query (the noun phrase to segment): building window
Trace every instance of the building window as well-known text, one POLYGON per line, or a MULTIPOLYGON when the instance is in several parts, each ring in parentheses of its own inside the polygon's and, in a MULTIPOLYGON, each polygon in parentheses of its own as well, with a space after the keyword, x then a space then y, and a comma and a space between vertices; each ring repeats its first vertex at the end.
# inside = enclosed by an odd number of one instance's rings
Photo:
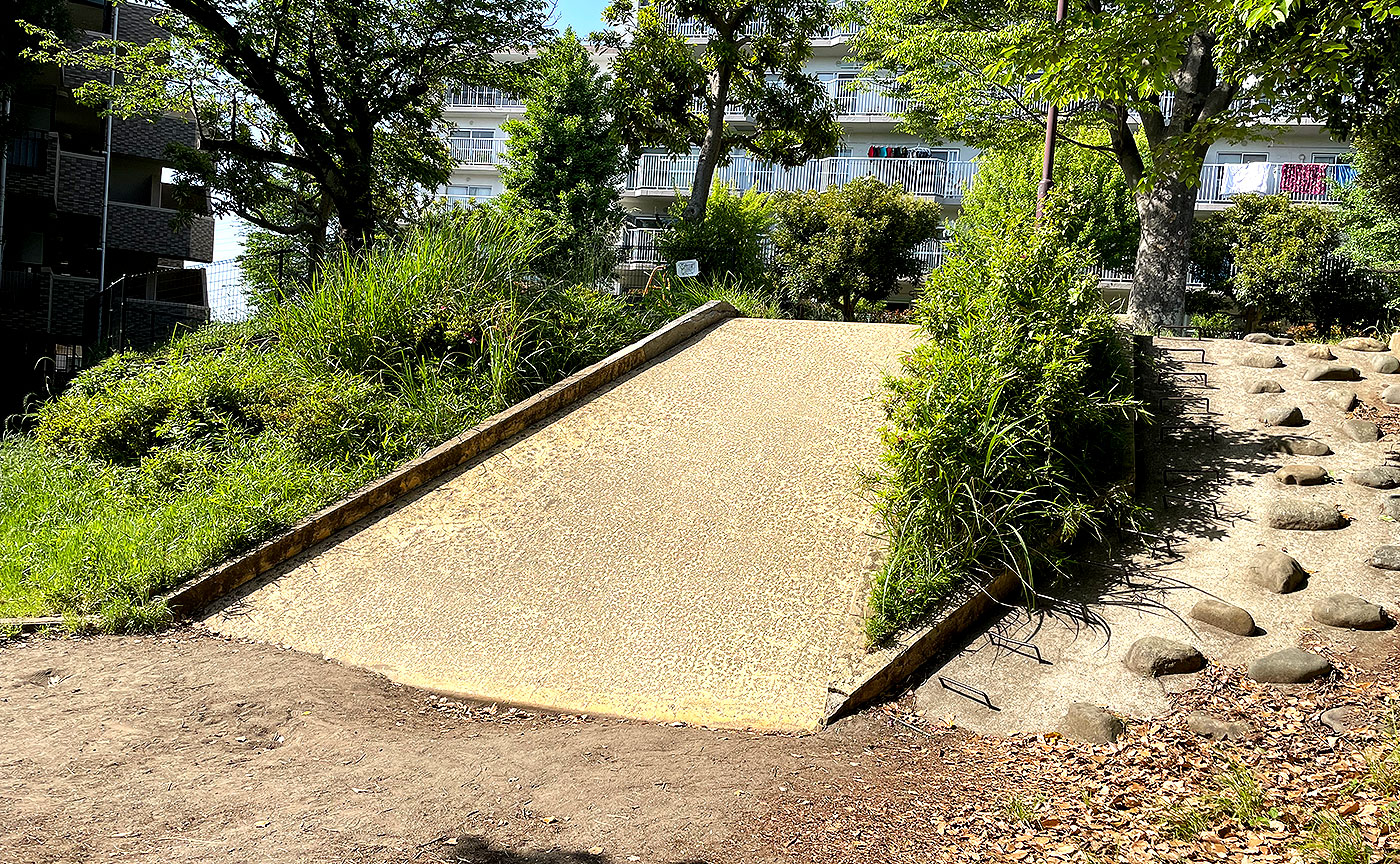
POLYGON ((493 195, 491 186, 463 185, 449 185, 445 187, 444 196, 450 203, 464 205, 476 200, 490 199, 493 195))
POLYGON ((1217 154, 1217 164, 1239 164, 1269 161, 1267 153, 1225 152, 1221 152, 1217 154))
POLYGON ((1343 152, 1311 153, 1311 162, 1315 164, 1342 165, 1351 164, 1352 160, 1352 154, 1343 152))

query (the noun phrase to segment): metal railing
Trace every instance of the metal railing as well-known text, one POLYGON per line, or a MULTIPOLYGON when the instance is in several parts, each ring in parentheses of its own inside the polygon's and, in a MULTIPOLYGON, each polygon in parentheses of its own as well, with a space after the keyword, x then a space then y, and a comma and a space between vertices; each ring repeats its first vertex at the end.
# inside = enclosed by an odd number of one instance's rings
MULTIPOLYGON (((684 38, 706 40, 715 36, 715 31, 707 25, 695 18, 678 16, 673 10, 662 10, 660 14, 661 23, 668 33, 684 38)), ((844 22, 840 22, 812 35, 811 39, 819 41, 828 41, 848 38, 858 33, 858 27, 844 22)), ((754 21, 745 26, 742 32, 743 36, 761 36, 766 30, 766 23, 762 21, 754 21)))
POLYGON ((523 109, 524 104, 522 99, 507 94, 495 87, 483 85, 472 85, 451 90, 446 94, 445 105, 449 108, 473 108, 502 110, 507 109, 523 109))
POLYGON ((881 82, 873 81, 869 79, 837 79, 827 83, 827 89, 837 104, 838 114, 844 116, 886 116, 903 113, 909 110, 910 100, 892 95, 883 88, 881 82))
MULTIPOLYGON (((656 241, 665 228, 657 226, 623 228, 620 239, 619 262, 625 268, 651 267, 669 263, 669 259, 658 249, 656 241)), ((937 239, 927 241, 914 248, 914 253, 926 270, 941 267, 944 261, 944 244, 937 239)), ((766 237, 762 244, 770 256, 774 252, 766 237)))
POLYGON ((497 165, 506 148, 506 138, 449 138, 449 147, 454 160, 462 164, 485 165, 497 165))
MULTIPOLYGON (((716 169, 715 178, 742 193, 751 189, 762 191, 818 191, 842 186, 859 177, 874 177, 884 182, 903 187, 905 191, 918 196, 960 200, 976 172, 976 162, 927 158, 832 157, 813 160, 791 169, 745 156, 737 156, 727 165, 716 169)), ((627 191, 668 193, 676 191, 689 191, 695 179, 697 156, 671 157, 665 154, 644 154, 633 171, 626 178, 624 187, 627 191)))
POLYGON ((1263 194, 1286 194, 1294 203, 1333 204, 1340 203, 1339 188, 1350 183, 1355 176, 1355 169, 1347 165, 1311 165, 1300 163, 1247 163, 1243 164, 1212 164, 1203 166, 1197 197, 1198 204, 1230 204, 1235 195, 1252 193, 1263 194))

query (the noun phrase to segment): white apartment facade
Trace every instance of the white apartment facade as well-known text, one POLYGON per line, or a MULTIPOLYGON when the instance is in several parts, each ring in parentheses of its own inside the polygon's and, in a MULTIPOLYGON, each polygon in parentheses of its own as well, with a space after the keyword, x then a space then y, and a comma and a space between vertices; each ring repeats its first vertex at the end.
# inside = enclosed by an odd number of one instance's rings
MULTIPOLYGON (((860 66, 847 58, 848 30, 837 28, 815 39, 807 69, 825 83, 838 105, 844 140, 837 154, 789 169, 736 153, 729 165, 718 169, 715 177, 739 191, 822 190, 866 175, 903 186, 909 193, 941 202, 948 217, 956 217, 963 195, 977 170, 978 148, 958 142, 930 143, 898 131, 898 115, 906 103, 861 79, 860 66)), ((1335 203, 1334 181, 1348 182, 1353 175, 1347 148, 1334 140, 1320 123, 1304 120, 1275 124, 1266 139, 1240 145, 1219 141, 1210 148, 1199 186, 1197 209, 1202 214, 1227 208, 1234 195, 1245 192, 1285 193, 1298 202, 1335 203)), ((473 87, 448 95, 445 111, 456 168, 444 192, 451 201, 485 200, 504 191, 497 168, 507 138, 500 124, 524 111, 522 102, 489 87, 473 87)), ((645 153, 622 183, 622 202, 629 212, 629 225, 623 235, 624 267, 645 267, 658 262, 651 239, 657 229, 657 217, 665 214, 678 195, 690 192, 697 157, 657 153, 645 153)), ((672 30, 697 46, 707 39, 702 29, 688 20, 669 20, 672 30)), ((928 264, 936 264, 942 252, 934 243, 921 251, 928 264)), ((743 116, 733 115, 729 122, 743 123, 743 116)))

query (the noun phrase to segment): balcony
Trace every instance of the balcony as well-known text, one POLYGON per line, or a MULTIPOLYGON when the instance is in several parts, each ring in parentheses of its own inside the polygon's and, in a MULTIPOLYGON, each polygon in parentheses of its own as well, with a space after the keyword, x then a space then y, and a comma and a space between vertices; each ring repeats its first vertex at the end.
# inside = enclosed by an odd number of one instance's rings
POLYGON ((149 253, 164 257, 206 262, 213 260, 213 219, 207 216, 192 215, 186 224, 178 223, 178 211, 168 209, 120 202, 111 202, 109 206, 108 245, 116 249, 149 253))
MULTIPOLYGON (((700 42, 707 41, 714 36, 715 31, 707 25, 694 18, 682 18, 673 11, 662 10, 660 16, 663 28, 670 34, 689 40, 700 42)), ((858 28, 850 23, 838 22, 838 23, 812 36, 814 42, 833 42, 846 39, 856 34, 858 28)), ((741 34, 745 36, 761 36, 766 30, 765 22, 757 21, 747 25, 741 34)))
POLYGON ((499 164, 501 155, 505 152, 507 140, 502 138, 454 138, 448 140, 452 157, 458 164, 492 166, 499 164))
POLYGON ((59 156, 58 137, 56 133, 36 130, 26 130, 10 140, 8 146, 8 168, 6 192, 52 199, 55 193, 59 156))
MULTIPOLYGON (((899 186, 915 196, 938 198, 948 201, 960 201, 976 171, 976 164, 968 161, 950 161, 934 158, 896 158, 834 157, 812 160, 798 167, 789 169, 741 155, 715 171, 715 178, 741 193, 753 189, 760 191, 818 191, 842 186, 856 178, 868 176, 899 186)), ((689 191, 694 182, 697 157, 671 157, 665 154, 643 154, 636 168, 625 179, 624 190, 635 195, 666 194, 689 191)))
POLYGON ((1222 209, 1229 206, 1237 194, 1286 194, 1293 203, 1332 205, 1339 203, 1339 191, 1355 178, 1355 169, 1348 165, 1304 165, 1297 163, 1248 163, 1224 165, 1216 164, 1203 166, 1197 197, 1197 209, 1222 209))
POLYGON ((521 99, 507 94, 494 87, 474 85, 448 91, 445 101, 445 107, 452 109, 476 109, 495 112, 520 111, 524 109, 524 104, 521 99))
MULTIPOLYGON (((623 229, 619 251, 620 268, 624 270, 650 269, 669 263, 656 244, 657 236, 665 229, 660 227, 629 227, 623 229)), ((941 241, 934 239, 915 247, 914 254, 919 260, 925 272, 942 266, 944 259, 944 248, 941 241)), ((764 244, 765 251, 771 255, 773 249, 765 239, 764 244)))

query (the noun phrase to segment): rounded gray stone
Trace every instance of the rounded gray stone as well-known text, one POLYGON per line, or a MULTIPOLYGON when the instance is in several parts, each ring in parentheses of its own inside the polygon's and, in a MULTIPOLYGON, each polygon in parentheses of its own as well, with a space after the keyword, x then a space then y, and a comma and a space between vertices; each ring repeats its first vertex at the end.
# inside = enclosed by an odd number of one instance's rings
POLYGON ((1394 521, 1400 521, 1400 495, 1388 495, 1381 500, 1379 510, 1381 516, 1394 521))
POLYGON ((1286 337, 1278 337, 1268 333, 1260 332, 1248 334, 1242 337, 1243 341, 1257 344, 1286 346, 1290 346, 1294 345, 1294 340, 1286 337))
POLYGON ((1322 466, 1303 464, 1291 464, 1283 466, 1273 473, 1275 478, 1279 483, 1286 485, 1315 485, 1324 483, 1329 480, 1329 473, 1322 466))
POLYGON ((1330 388, 1322 394, 1323 401, 1336 407, 1343 412, 1349 412, 1354 408, 1358 400, 1356 391, 1345 388, 1330 388))
POLYGON ((1368 562, 1373 567, 1380 569, 1395 571, 1400 571, 1400 546, 1390 545, 1382 545, 1373 551, 1368 562))
POLYGON ((1382 400, 1388 404, 1400 404, 1400 385, 1394 384, 1384 387, 1380 394, 1382 400))
POLYGON ((1236 361, 1237 365, 1265 369, 1279 368, 1284 366, 1282 359, 1276 354, 1260 351, 1255 351, 1243 355, 1236 361))
POLYGON ((1135 641, 1127 652, 1124 661, 1128 668, 1141 675, 1149 677, 1197 672, 1207 664, 1204 657, 1195 647, 1161 637, 1149 636, 1135 641))
POLYGON ((1330 709, 1322 713, 1319 718, 1320 722, 1337 734, 1345 734, 1362 727, 1365 721, 1363 713, 1358 706, 1346 705, 1330 709))
POLYGON ((1273 593, 1281 594, 1290 593, 1299 589, 1307 579, 1307 573, 1293 557, 1281 551, 1269 550, 1260 550, 1245 567, 1245 572, 1254 583, 1273 593))
POLYGON ((1232 721, 1224 721, 1200 712, 1193 712, 1186 717, 1186 725, 1189 730, 1198 735, 1218 740, 1238 740, 1247 737, 1247 729, 1244 724, 1232 721))
POLYGON ((1249 665, 1249 676, 1263 683, 1293 684, 1309 682, 1327 675, 1332 669, 1330 662, 1320 655, 1294 648, 1281 650, 1257 659, 1249 665))
POLYGON ((1347 478, 1350 483, 1374 489, 1389 489, 1400 487, 1400 469, 1384 465, 1375 466, 1351 473, 1347 478))
POLYGON ((1378 441, 1380 437, 1380 429, 1377 423, 1355 418, 1342 421, 1341 428, 1348 438, 1361 443, 1372 443, 1378 441))
POLYGON ((1068 737, 1089 743, 1100 744, 1112 743, 1120 737, 1126 729, 1124 721, 1104 708, 1090 703, 1077 702, 1070 705, 1060 725, 1061 732, 1068 737))
POLYGON ((1288 498, 1279 498, 1269 503, 1266 518, 1267 526, 1278 529, 1308 531, 1333 530, 1345 527, 1347 522, 1335 505, 1319 502, 1288 498))
POLYGON ((1318 344, 1304 346, 1303 354, 1306 358, 1327 361, 1335 360, 1336 358, 1329 346, 1318 344))
POLYGON ((1367 337, 1353 337, 1341 340, 1337 343, 1340 348, 1348 350, 1367 352, 1375 352, 1386 351, 1388 347, 1386 344, 1374 339, 1367 337))
POLYGON ((1385 374, 1393 374, 1400 371, 1400 359, 1388 354, 1376 356, 1372 362, 1372 368, 1376 373, 1385 374))
POLYGON ((1330 455, 1331 451, 1329 446, 1323 442, 1314 439, 1297 436, 1279 436, 1272 439, 1269 446, 1270 451, 1284 453, 1297 456, 1325 456, 1330 455))
POLYGON ((1265 409, 1260 415, 1260 422, 1267 426, 1275 426, 1294 427, 1303 425, 1305 421, 1301 409, 1296 406, 1282 405, 1276 405, 1265 409))
POLYGON ((1272 379, 1259 379, 1249 383, 1246 387, 1246 392, 1250 394, 1274 394, 1284 392, 1284 389, 1279 382, 1272 379))
POLYGON ((1301 375, 1303 381, 1354 381, 1361 380, 1360 370, 1353 366, 1336 363, 1322 363, 1309 366, 1301 375))
POLYGON ((1328 626, 1356 630, 1375 630, 1382 629, 1388 624, 1382 608, 1361 598, 1348 594, 1334 594, 1317 600, 1312 609, 1312 619, 1328 626))
POLYGON ((1215 598, 1204 598, 1195 604, 1189 614, 1194 619, 1236 635, 1249 636, 1255 632, 1256 626, 1251 614, 1245 609, 1215 598))

